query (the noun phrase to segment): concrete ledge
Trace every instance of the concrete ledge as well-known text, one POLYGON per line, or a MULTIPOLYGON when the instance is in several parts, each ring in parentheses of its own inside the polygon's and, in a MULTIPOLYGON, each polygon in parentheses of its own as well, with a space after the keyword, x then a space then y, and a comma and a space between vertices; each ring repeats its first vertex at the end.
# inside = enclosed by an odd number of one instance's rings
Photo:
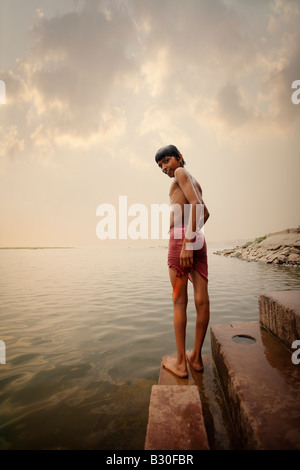
POLYGON ((206 432, 203 419, 201 403, 199 395, 198 387, 194 386, 168 385, 154 385, 151 392, 148 424, 145 445, 145 450, 209 450, 206 432))
POLYGON ((300 366, 293 364, 290 351, 257 322, 237 322, 230 325, 222 324, 211 326, 212 353, 229 407, 234 425, 242 448, 249 449, 276 450, 281 449, 300 449, 300 409, 299 404, 300 366))
POLYGON ((300 339, 300 291, 293 290, 291 291, 276 291, 263 294, 259 297, 259 318, 262 324, 271 332, 276 336, 290 349, 293 341, 300 339))
POLYGON ((214 363, 211 354, 205 354, 202 358, 204 366, 204 372, 198 372, 188 366, 188 377, 183 379, 178 377, 171 372, 167 370, 162 366, 164 358, 162 360, 160 369, 158 385, 179 385, 184 386, 197 385, 201 401, 202 411, 210 450, 222 450, 235 449, 236 445, 226 402, 225 401, 222 389, 214 363))

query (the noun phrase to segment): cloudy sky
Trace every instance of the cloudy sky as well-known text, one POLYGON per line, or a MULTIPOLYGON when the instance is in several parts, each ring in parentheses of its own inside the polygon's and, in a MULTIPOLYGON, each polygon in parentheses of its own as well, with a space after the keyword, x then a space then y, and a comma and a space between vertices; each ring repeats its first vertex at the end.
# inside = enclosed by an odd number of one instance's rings
POLYGON ((103 242, 96 238, 97 207, 106 202, 118 207, 119 195, 127 196, 129 205, 139 202, 147 207, 168 202, 170 180, 162 174, 154 162, 154 154, 159 147, 172 143, 180 149, 187 163, 186 168, 199 180, 211 216, 204 231, 209 242, 253 237, 299 225, 299 172, 300 106, 291 101, 293 81, 300 80, 300 2, 295 0, 18 0, 0 0, 0 79, 6 84, 6 103, 0 105, 0 246, 54 246, 99 245, 103 242))

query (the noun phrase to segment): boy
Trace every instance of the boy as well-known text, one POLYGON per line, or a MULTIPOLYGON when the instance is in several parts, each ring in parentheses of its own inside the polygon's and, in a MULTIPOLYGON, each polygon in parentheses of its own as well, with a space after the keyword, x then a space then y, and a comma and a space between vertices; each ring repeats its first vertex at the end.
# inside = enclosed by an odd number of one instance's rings
POLYGON ((184 169, 185 162, 182 155, 174 145, 169 145, 158 150, 155 157, 156 162, 165 174, 174 179, 170 188, 170 198, 171 206, 183 209, 171 212, 170 225, 170 235, 168 257, 169 275, 173 290, 174 325, 177 353, 177 357, 166 357, 163 363, 164 367, 180 377, 188 376, 187 361, 198 372, 203 371, 201 352, 209 320, 209 298, 207 286, 207 255, 205 239, 201 228, 197 208, 202 207, 203 211, 202 224, 210 217, 202 198, 202 191, 198 181, 184 169), (193 284, 194 298, 197 315, 195 331, 195 340, 193 350, 186 353, 185 349, 187 294, 187 285, 189 277, 193 284), (184 208, 189 208, 188 218, 184 208))

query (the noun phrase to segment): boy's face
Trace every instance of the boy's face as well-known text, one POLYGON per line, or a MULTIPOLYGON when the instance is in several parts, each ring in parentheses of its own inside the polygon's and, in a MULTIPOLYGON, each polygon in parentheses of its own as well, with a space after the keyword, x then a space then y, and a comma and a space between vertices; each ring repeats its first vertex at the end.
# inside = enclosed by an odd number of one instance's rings
POLYGON ((174 173, 177 168, 183 165, 181 165, 182 156, 180 154, 179 160, 172 156, 166 156, 161 160, 158 163, 158 165, 164 173, 168 175, 170 178, 174 177, 174 173))

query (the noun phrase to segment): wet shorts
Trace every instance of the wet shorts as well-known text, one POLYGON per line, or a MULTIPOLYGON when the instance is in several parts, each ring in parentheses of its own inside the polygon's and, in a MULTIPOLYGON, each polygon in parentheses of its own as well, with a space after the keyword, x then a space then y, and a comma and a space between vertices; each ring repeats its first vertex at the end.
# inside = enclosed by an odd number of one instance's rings
POLYGON ((200 231, 196 233, 196 239, 193 246, 194 248, 201 247, 198 249, 194 249, 193 254, 193 267, 188 268, 180 266, 180 255, 183 243, 184 235, 186 230, 186 226, 182 226, 178 227, 172 227, 170 230, 170 234, 168 254, 168 266, 177 272, 177 277, 182 277, 187 274, 192 282, 191 274, 190 273, 192 269, 196 270, 207 282, 208 280, 207 249, 205 240, 203 232, 200 231))

